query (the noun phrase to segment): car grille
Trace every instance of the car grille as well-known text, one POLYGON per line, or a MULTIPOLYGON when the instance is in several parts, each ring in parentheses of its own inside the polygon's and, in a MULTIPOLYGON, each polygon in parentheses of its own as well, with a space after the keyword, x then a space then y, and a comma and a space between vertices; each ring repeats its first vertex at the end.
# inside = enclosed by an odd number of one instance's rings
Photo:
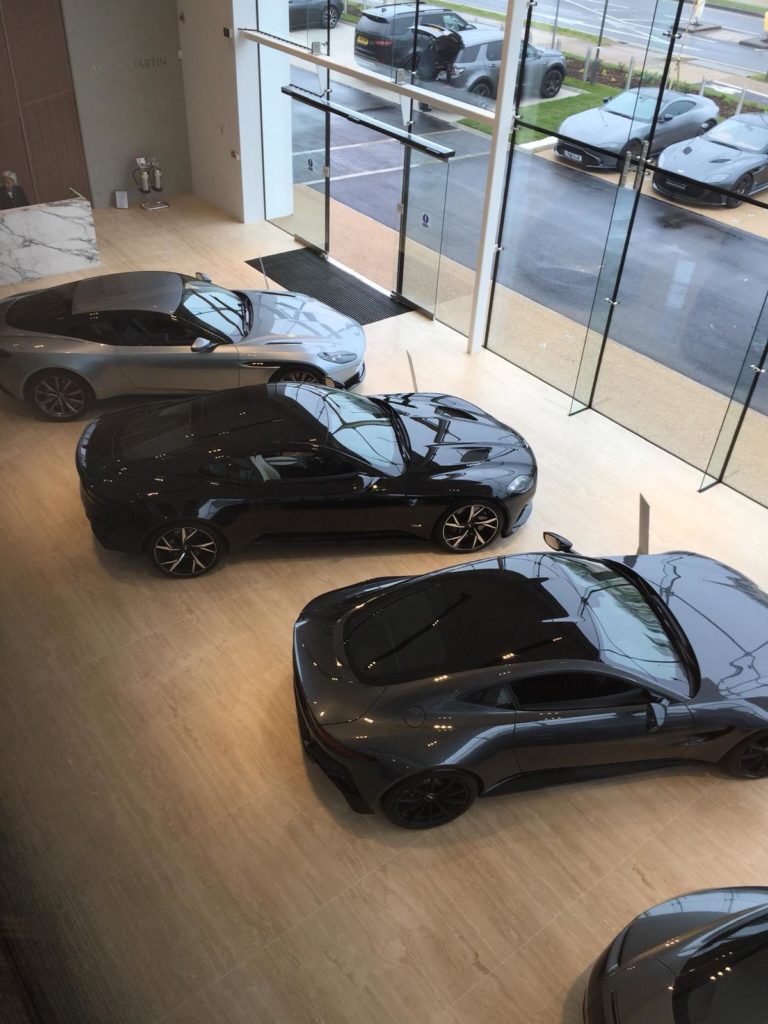
POLYGON ((720 201, 719 195, 705 186, 666 175, 662 172, 658 171, 654 174, 653 183, 658 190, 673 196, 678 195, 703 202, 716 203, 720 201))

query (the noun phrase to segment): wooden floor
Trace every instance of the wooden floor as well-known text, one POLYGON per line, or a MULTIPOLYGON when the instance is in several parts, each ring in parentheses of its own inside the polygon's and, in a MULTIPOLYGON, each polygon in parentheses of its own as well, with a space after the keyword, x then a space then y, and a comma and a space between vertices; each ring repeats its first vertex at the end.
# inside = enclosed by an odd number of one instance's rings
MULTIPOLYGON (((654 902, 700 887, 767 883, 768 782, 736 782, 712 770, 691 768, 546 789, 481 801, 461 821, 428 834, 396 830, 378 817, 357 816, 300 750, 294 721, 290 652, 291 625, 304 602, 324 590, 376 575, 418 573, 447 564, 447 556, 422 543, 262 544, 199 581, 173 582, 156 577, 145 563, 97 547, 80 507, 73 452, 82 424, 45 424, 9 398, 0 400, 2 582, 0 592, 3 680, 0 690, 0 871, 13 901, 4 923, 25 963, 35 965, 38 1000, 52 1023, 108 1024, 577 1024, 588 964, 630 917, 654 902)), ((698 495, 700 474, 592 412, 568 418, 568 399, 490 352, 467 357, 464 339, 414 313, 369 326, 368 393, 410 389, 409 352, 421 389, 463 394, 521 429, 539 456, 541 480, 533 516, 519 534, 497 546, 499 553, 540 549, 542 528, 564 532, 585 552, 620 553, 636 550, 638 493, 651 502, 651 550, 696 549, 733 564, 768 589, 768 511, 722 487, 698 495)), ((105 270, 152 268, 207 271, 224 285, 260 287, 260 276, 242 260, 290 247, 288 236, 270 226, 243 227, 190 198, 162 212, 102 211, 97 222, 105 270)))

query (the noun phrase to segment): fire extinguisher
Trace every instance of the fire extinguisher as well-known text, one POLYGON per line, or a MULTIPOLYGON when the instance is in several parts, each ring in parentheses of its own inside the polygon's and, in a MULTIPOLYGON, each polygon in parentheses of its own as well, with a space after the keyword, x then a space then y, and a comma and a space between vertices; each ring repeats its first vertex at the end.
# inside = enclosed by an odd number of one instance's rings
POLYGON ((151 164, 150 173, 152 191, 162 191, 163 185, 161 168, 154 159, 151 164))
POLYGON ((141 164, 132 171, 133 179, 140 192, 145 194, 149 194, 151 190, 150 181, 150 175, 149 170, 146 164, 141 164))

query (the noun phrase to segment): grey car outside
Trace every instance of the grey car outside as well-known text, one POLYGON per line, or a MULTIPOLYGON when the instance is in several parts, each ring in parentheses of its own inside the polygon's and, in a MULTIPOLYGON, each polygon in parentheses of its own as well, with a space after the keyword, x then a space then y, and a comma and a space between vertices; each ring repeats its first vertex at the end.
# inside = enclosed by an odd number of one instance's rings
POLYGON ((290 30, 304 29, 314 27, 320 27, 335 28, 340 18, 343 6, 343 0, 303 0, 288 0, 289 6, 289 26, 290 30))
MULTIPOLYGON (((623 164, 626 154, 637 157, 651 133, 653 117, 659 97, 658 88, 644 87, 624 91, 603 102, 602 106, 569 116, 559 127, 558 134, 567 138, 558 140, 554 151, 563 160, 590 169, 615 169, 623 164)), ((703 96, 666 90, 663 95, 651 148, 651 153, 657 153, 669 145, 702 133, 715 125, 720 111, 713 101, 703 96)))
MULTIPOLYGON (((429 44, 423 47, 416 73, 418 80, 442 83, 483 98, 496 99, 502 56, 503 32, 499 30, 478 28, 471 31, 448 31, 422 26, 418 31, 419 35, 431 36, 429 44)), ((523 69, 525 94, 551 99, 559 92, 565 76, 565 57, 556 49, 538 47, 527 44, 523 69)))
POLYGON ((418 61, 422 48, 430 42, 429 36, 414 35, 415 27, 431 26, 439 29, 462 30, 472 30, 474 26, 452 9, 436 5, 408 3, 384 4, 365 10, 356 25, 354 51, 355 61, 362 66, 379 73, 385 73, 390 68, 405 68, 410 71, 418 61))
POLYGON ((752 195, 768 187, 768 116, 760 113, 743 113, 726 120, 698 138, 691 138, 666 150, 659 159, 658 166, 653 178, 653 185, 656 190, 675 199, 697 203, 734 208, 742 203, 741 197, 752 195), (730 191, 733 195, 723 194, 722 189, 730 191), (674 175, 684 175, 685 180, 674 175))
POLYGON ((43 418, 70 421, 80 416, 95 400, 125 395, 193 394, 271 381, 311 382, 346 388, 359 384, 364 374, 365 336, 361 325, 321 302, 303 294, 279 291, 229 290, 213 284, 203 274, 196 278, 165 271, 141 271, 93 277, 56 287, 17 295, 0 302, 0 388, 11 396, 29 402, 43 418))

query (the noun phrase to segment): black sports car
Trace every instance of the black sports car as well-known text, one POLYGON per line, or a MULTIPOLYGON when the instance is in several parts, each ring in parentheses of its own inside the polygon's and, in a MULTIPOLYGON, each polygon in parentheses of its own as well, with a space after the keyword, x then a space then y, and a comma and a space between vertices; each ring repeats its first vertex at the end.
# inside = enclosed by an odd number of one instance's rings
POLYGON ((768 988, 768 888, 735 888, 700 891, 678 896, 648 910, 633 920, 616 938, 597 961, 590 976, 584 1003, 585 1024, 765 1024, 768 988))
POLYGON ((768 187, 768 115, 755 113, 743 113, 728 119, 696 138, 691 138, 668 147, 659 157, 658 167, 653 176, 653 187, 658 191, 675 199, 710 205, 723 205, 729 208, 738 207, 742 201, 740 197, 754 194, 768 187), (729 190, 734 195, 725 195, 721 189, 729 190))
POLYGON ((677 552, 660 555, 590 558, 572 552, 569 542, 553 534, 544 535, 557 552, 516 555, 466 563, 423 576, 372 580, 317 597, 302 612, 294 630, 295 689, 304 748, 340 788, 355 811, 370 812, 380 806, 395 825, 424 829, 448 822, 468 809, 473 800, 534 776, 565 778, 576 774, 611 773, 650 763, 698 761, 721 763, 738 776, 761 777, 768 774, 768 595, 740 573, 701 555, 677 552))
POLYGON ((529 446, 517 432, 462 399, 439 394, 400 394, 368 398, 315 385, 289 383, 260 385, 208 394, 194 399, 134 408, 105 415, 89 425, 79 440, 76 457, 83 503, 95 535, 105 547, 148 555, 158 570, 172 577, 197 577, 213 568, 225 552, 241 548, 258 537, 277 535, 416 533, 458 553, 475 551, 518 528, 528 517, 536 485, 536 462, 529 446))

